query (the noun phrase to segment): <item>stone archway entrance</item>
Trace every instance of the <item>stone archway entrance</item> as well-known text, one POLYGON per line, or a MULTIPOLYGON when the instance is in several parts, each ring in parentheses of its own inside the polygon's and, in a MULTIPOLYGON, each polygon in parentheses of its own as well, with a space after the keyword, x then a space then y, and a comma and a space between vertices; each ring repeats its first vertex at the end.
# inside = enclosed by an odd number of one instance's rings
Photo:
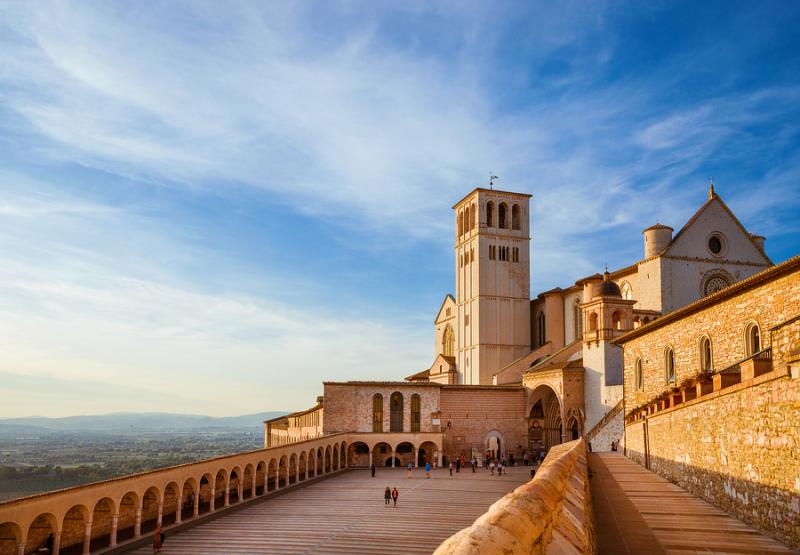
POLYGON ((503 451, 506 447, 502 434, 494 430, 488 433, 484 441, 484 451, 483 456, 489 460, 500 459, 503 455, 503 451))
POLYGON ((540 385, 534 389, 531 395, 532 406, 528 419, 528 448, 536 458, 541 452, 546 452, 554 445, 562 443, 562 411, 558 397, 553 389, 546 385, 540 385))

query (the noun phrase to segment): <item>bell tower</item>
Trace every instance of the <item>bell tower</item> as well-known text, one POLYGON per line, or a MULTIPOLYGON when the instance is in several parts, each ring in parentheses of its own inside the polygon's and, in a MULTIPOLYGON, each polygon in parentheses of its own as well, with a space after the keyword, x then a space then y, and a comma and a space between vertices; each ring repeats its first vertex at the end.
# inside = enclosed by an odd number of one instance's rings
POLYGON ((477 187, 454 206, 456 229, 456 303, 457 309, 456 362, 459 384, 491 385, 494 374, 507 364, 530 352, 530 253, 529 202, 531 195, 477 187))

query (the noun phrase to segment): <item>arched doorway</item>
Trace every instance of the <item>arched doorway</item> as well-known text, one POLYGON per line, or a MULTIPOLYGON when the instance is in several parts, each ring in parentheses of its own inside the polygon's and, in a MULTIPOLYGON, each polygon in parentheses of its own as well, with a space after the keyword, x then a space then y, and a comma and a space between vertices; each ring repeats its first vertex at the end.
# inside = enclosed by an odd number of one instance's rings
POLYGON ((363 442, 357 441, 357 442, 350 444, 348 448, 348 467, 368 467, 370 458, 369 456, 370 452, 368 445, 363 442))
POLYGON ((194 514, 194 507, 196 502, 197 492, 197 488, 194 479, 190 478, 184 482, 182 490, 181 500, 181 519, 184 520, 191 518, 194 514))
POLYGON ((380 442, 373 447, 373 463, 377 466, 392 466, 392 448, 388 443, 380 442))
POLYGON ((528 447, 534 458, 539 458, 542 452, 546 453, 552 446, 562 442, 562 427, 561 406, 555 391, 547 385, 540 385, 531 392, 530 397, 531 407, 528 420, 528 447))
MULTIPOLYGON (((54 515, 50 513, 45 513, 37 517, 31 524, 28 530, 26 545, 26 553, 37 552, 33 550, 45 545, 50 535, 55 535, 57 528, 57 521, 54 515)), ((7 549, 0 552, 2 553, 17 554, 17 549, 15 544, 12 549, 7 549)), ((0 542, 11 538, 4 536, 0 536, 0 542)))
POLYGON ((253 480, 254 476, 253 471, 253 465, 248 463, 245 467, 242 488, 243 494, 243 498, 247 499, 253 496, 253 480))
POLYGON ((571 417, 568 424, 569 434, 569 440, 571 441, 579 439, 580 433, 579 426, 577 420, 573 417, 571 417))
POLYGON ((419 448, 418 453, 418 457, 419 459, 418 463, 420 467, 424 467, 428 463, 434 465, 436 461, 436 457, 438 453, 437 446, 432 442, 427 441, 422 443, 419 448))
POLYGON ((409 463, 413 465, 415 464, 414 457, 414 446, 409 442, 403 442, 398 444, 395 450, 396 457, 399 461, 399 466, 406 467, 409 463))
POLYGON ((503 450, 505 447, 502 435, 498 432, 493 430, 488 433, 484 442, 484 456, 489 460, 500 459, 503 455, 503 450))
POLYGON ((111 542, 112 518, 115 512, 115 505, 112 499, 106 497, 96 502, 92 510, 91 523, 92 523, 90 549, 92 551, 98 550, 110 546, 111 542))
MULTIPOLYGON (((119 515, 118 522, 117 539, 118 543, 134 537, 135 531, 135 515, 139 500, 137 494, 133 492, 129 492, 124 495, 120 501, 118 511, 119 515)), ((63 537, 62 544, 63 546, 63 537)))
POLYGON ((180 491, 176 482, 170 482, 164 490, 162 505, 162 525, 166 526, 175 523, 178 517, 178 512, 180 509, 180 491))

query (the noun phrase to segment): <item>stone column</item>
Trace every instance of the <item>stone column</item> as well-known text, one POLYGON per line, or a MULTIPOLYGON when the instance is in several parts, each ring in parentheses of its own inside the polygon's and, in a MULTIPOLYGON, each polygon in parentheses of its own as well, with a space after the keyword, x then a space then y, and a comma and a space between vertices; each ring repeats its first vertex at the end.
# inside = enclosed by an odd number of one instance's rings
POLYGON ((54 537, 52 554, 50 555, 59 555, 60 549, 60 544, 62 532, 61 530, 54 532, 54 537))
POLYGON ((280 469, 279 460, 277 466, 276 464, 275 484, 275 489, 276 491, 280 489, 280 469))
POLYGON ((175 516, 175 523, 178 524, 182 522, 182 514, 184 502, 182 493, 177 496, 177 504, 175 516))
POLYGON ((437 450, 437 467, 440 468, 442 467, 442 452, 441 450, 437 450))
POLYGON ((142 512, 142 508, 140 507, 136 509, 135 516, 134 533, 134 537, 137 538, 141 537, 141 528, 142 512))
POLYGON ((163 513, 163 501, 159 502, 157 517, 157 526, 161 526, 162 525, 163 513))
POLYGON ((414 468, 418 468, 419 466, 419 451, 420 450, 416 449, 414 451, 414 468))
POLYGON ((225 485, 224 494, 224 507, 228 507, 230 503, 230 498, 229 500, 230 494, 230 487, 229 483, 225 485))
POLYGON ((215 487, 214 487, 211 492, 212 494, 210 500, 210 512, 213 512, 215 509, 215 502, 216 492, 215 487))
MULTIPOLYGON (((243 480, 240 480, 239 486, 237 492, 238 490, 238 502, 242 502, 244 498, 244 484, 243 480)), ((254 495, 254 491, 253 489, 253 493, 254 495)))
POLYGON ((117 544, 117 538, 118 522, 119 514, 117 513, 112 515, 111 529, 110 538, 110 547, 115 547, 117 544))
POLYGON ((395 453, 394 449, 391 449, 390 451, 391 463, 391 467, 394 468, 395 466, 395 453))
POLYGON ((199 488, 198 491, 194 496, 193 517, 196 517, 195 518, 199 516, 200 494, 199 488))
POLYGON ((369 465, 371 469, 373 462, 373 455, 372 450, 370 450, 369 455, 369 465))
POLYGON ((92 522, 90 521, 85 524, 85 530, 83 546, 83 555, 89 555, 90 553, 91 532, 92 522))
POLYGON ((25 555, 25 552, 26 544, 21 542, 17 544, 17 554, 20 555, 25 555))
POLYGON ((255 497, 257 494, 257 478, 258 466, 256 466, 253 473, 252 478, 251 497, 255 497))

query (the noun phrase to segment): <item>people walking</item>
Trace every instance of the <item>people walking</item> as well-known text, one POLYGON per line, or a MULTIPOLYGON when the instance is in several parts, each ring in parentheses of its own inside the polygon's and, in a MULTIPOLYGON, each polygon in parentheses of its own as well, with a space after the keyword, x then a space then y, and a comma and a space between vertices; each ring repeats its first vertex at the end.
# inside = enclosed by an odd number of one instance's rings
POLYGON ((500 461, 497 466, 497 475, 500 476, 501 476, 503 472, 504 466, 500 461))
POLYGON ((456 457, 456 464, 455 462, 456 472, 459 473, 460 473, 461 463, 461 459, 458 457, 456 457))
POLYGON ((376 471, 376 467, 374 463, 372 463, 370 467, 371 471, 371 477, 374 478, 375 476, 376 471))
POLYGON ((477 464, 477 460, 474 458, 472 458, 471 463, 472 468, 472 472, 475 473, 476 471, 477 464))
POLYGON ((452 460, 449 463, 449 468, 451 478, 453 476, 454 464, 452 460))
POLYGON ((384 495, 385 505, 389 505, 391 500, 392 494, 391 490, 389 486, 387 486, 385 490, 384 495))
POLYGON ((408 479, 412 479, 412 471, 413 467, 412 463, 408 463, 407 467, 408 475, 408 479))
POLYGON ((391 497, 394 503, 395 508, 397 504, 397 500, 399 496, 399 492, 396 487, 392 490, 391 495, 391 497))
POLYGON ((426 479, 430 479, 431 464, 428 461, 425 466, 426 478, 426 479))
POLYGON ((163 530, 161 526, 158 526, 155 531, 153 541, 153 553, 158 553, 161 551, 163 543, 163 530))

